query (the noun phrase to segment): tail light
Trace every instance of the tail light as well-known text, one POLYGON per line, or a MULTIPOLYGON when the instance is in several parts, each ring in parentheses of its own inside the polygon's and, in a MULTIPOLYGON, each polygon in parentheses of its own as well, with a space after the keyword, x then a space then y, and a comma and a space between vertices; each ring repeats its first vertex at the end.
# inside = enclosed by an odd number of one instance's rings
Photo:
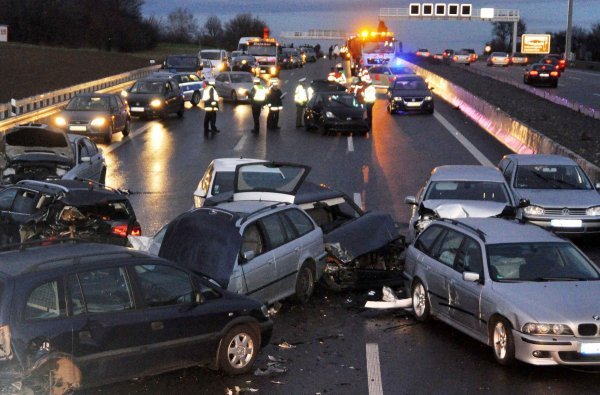
POLYGON ((528 58, 526 56, 525 60, 526 64, 528 62, 528 58))
POLYGON ((454 56, 454 61, 457 61, 458 60, 458 56, 454 56))
POLYGON ((567 62, 563 59, 562 59, 558 61, 560 62, 559 63, 562 65, 563 65, 567 62))
MULTIPOLYGON (((126 224, 119 224, 121 225, 117 225, 112 228, 112 234, 116 235, 120 237, 127 237, 128 235, 127 231, 129 226, 126 224)), ((129 234, 133 236, 140 236, 141 234, 141 227, 137 222, 132 228, 130 233, 129 234)))
POLYGON ((11 344, 10 331, 9 326, 0 326, 0 360, 7 359, 11 358, 11 344))
POLYGON ((556 71, 552 71, 550 74, 551 76, 555 76, 555 77, 559 75, 560 74, 556 71))
POLYGON ((530 76, 536 76, 540 73, 538 71, 534 70, 530 71, 530 76))

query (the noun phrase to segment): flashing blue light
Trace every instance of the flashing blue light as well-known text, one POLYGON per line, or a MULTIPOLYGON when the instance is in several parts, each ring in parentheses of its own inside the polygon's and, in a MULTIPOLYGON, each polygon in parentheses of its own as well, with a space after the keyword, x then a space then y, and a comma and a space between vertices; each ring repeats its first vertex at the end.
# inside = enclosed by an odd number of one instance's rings
POLYGON ((402 64, 402 60, 400 58, 396 58, 395 63, 396 65, 400 65, 402 64))

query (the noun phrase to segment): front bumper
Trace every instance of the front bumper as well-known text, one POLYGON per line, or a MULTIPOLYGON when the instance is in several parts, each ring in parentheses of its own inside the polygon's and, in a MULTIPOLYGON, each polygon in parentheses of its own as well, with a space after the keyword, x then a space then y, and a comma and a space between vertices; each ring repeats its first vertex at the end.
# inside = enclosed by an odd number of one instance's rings
POLYGON ((151 107, 137 107, 133 106, 135 107, 130 107, 130 112, 131 116, 138 117, 153 117, 162 115, 164 112, 164 107, 155 108, 151 107))
POLYGON ((369 127, 366 121, 357 119, 350 120, 330 119, 325 119, 324 125, 329 131, 336 132, 368 132, 369 127))
POLYGON ((104 126, 99 128, 97 127, 93 127, 88 123, 71 123, 63 129, 67 133, 83 135, 90 136, 103 135, 107 133, 110 125, 108 123, 104 126))
POLYGON ((411 102, 399 101, 391 100, 390 105, 392 111, 416 112, 425 111, 430 112, 434 110, 434 104, 433 100, 427 101, 424 100, 420 102, 411 102))
POLYGON ((600 344, 600 338, 592 336, 589 340, 572 336, 533 336, 522 333, 513 329, 512 332, 515 345, 515 355, 517 359, 530 364, 537 365, 600 365, 600 354, 580 354, 581 344, 600 344), (535 352, 538 356, 533 356, 535 352))
POLYGON ((592 219, 588 218, 579 218, 575 217, 563 218, 557 217, 553 218, 525 217, 525 219, 529 222, 552 232, 567 235, 590 234, 595 234, 600 233, 600 218, 596 218, 592 219), (561 226, 558 221, 581 221, 581 226, 561 226))

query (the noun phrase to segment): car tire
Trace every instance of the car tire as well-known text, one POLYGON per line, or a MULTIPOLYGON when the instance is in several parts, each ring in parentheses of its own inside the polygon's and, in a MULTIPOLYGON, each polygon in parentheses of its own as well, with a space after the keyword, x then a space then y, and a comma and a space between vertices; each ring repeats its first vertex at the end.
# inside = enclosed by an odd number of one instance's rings
POLYGON ((106 184, 106 177, 107 169, 104 167, 101 172, 100 179, 99 177, 99 182, 102 184, 106 184))
POLYGON ((129 118, 127 118, 125 126, 123 130, 122 129, 122 134, 125 138, 126 137, 130 134, 131 128, 131 119, 129 118))
POLYGON ((298 272, 296 280, 295 288, 295 292, 292 298, 293 302, 299 304, 305 304, 309 300, 312 295, 314 291, 315 285, 315 278, 314 273, 308 263, 304 263, 298 272))
POLYGON ((114 130, 113 131, 113 126, 111 125, 108 130, 104 135, 103 138, 103 142, 106 144, 110 144, 112 141, 112 137, 114 130))
POLYGON ((197 106, 200 102, 201 98, 200 92, 197 91, 193 93, 190 101, 193 106, 197 106))
POLYGON ((557 88, 558 86, 558 81, 554 82, 551 86, 554 88, 557 88))
POLYGON ((512 333, 511 326, 506 319, 499 317, 492 321, 492 325, 490 328, 490 337, 495 359, 499 363, 506 366, 514 364, 515 360, 515 345, 512 333))
POLYGON ((232 91, 231 94, 231 99, 234 104, 237 104, 238 103, 238 99, 237 94, 235 91, 232 91))
POLYGON ((246 324, 242 324, 234 327, 228 331, 226 335, 222 338, 217 357, 220 370, 228 374, 235 375, 247 373, 251 370, 260 348, 260 337, 252 327, 246 324))
POLYGON ((411 294, 412 298, 412 303, 414 315, 417 320, 421 322, 427 321, 430 317, 430 304, 428 295, 424 285, 420 280, 416 280, 413 285, 411 294))
POLYGON ((527 85, 528 83, 527 79, 524 77, 523 79, 523 83, 527 85))
POLYGON ((323 131, 322 134, 327 136, 331 134, 329 127, 324 125, 323 127, 323 131))
POLYGON ((176 112, 178 118, 182 118, 184 116, 184 112, 185 108, 183 102, 181 107, 177 112, 177 114, 176 112))

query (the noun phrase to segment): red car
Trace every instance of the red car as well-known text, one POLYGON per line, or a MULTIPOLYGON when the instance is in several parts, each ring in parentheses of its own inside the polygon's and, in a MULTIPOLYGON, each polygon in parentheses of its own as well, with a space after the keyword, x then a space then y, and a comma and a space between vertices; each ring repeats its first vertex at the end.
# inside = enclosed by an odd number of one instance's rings
POLYGON ((560 72, 564 72, 565 69, 567 64, 566 60, 564 59, 562 55, 558 54, 548 54, 543 57, 540 62, 543 63, 549 64, 553 64, 557 65, 560 72))

